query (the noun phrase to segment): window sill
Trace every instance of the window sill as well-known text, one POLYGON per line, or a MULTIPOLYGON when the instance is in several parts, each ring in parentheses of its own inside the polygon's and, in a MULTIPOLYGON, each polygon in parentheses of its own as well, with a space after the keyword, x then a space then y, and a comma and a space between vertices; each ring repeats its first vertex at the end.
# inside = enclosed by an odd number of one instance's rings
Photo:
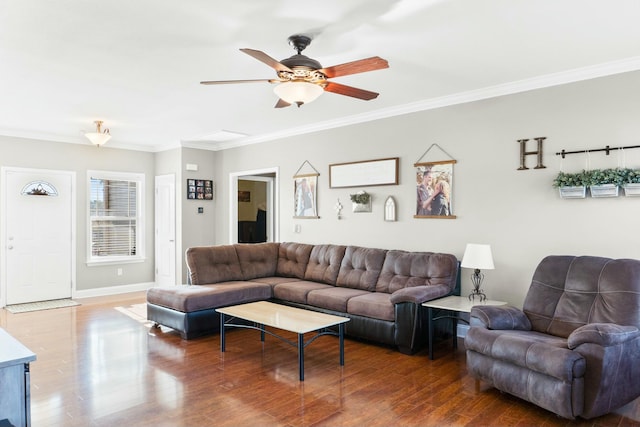
POLYGON ((140 257, 142 258, 111 258, 103 260, 87 260, 86 265, 90 267, 95 266, 115 265, 118 264, 125 264, 142 263, 146 261, 146 258, 140 257))

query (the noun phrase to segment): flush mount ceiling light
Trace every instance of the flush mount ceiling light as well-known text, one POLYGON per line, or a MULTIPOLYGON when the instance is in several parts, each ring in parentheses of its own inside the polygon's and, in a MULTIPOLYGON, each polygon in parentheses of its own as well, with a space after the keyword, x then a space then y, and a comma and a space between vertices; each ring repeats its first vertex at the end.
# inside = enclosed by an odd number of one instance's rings
POLYGON ((93 122, 96 124, 96 132, 85 133, 85 135, 90 141, 90 142, 99 147, 99 146, 103 145, 108 142, 111 137, 108 127, 103 130, 101 128, 103 121, 97 120, 93 122))

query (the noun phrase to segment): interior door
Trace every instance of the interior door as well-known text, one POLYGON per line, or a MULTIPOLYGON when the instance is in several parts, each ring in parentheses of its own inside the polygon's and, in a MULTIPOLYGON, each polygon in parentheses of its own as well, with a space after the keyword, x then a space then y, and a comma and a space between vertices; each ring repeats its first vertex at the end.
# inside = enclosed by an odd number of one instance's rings
POLYGON ((176 223, 175 174, 155 176, 155 229, 156 233, 155 246, 155 253, 156 267, 155 282, 157 286, 161 286, 176 285, 176 223))
POLYGON ((4 192, 6 200, 5 245, 5 263, 6 303, 13 304, 67 298, 71 297, 72 292, 73 246, 73 234, 74 172, 10 169, 5 171, 4 192))

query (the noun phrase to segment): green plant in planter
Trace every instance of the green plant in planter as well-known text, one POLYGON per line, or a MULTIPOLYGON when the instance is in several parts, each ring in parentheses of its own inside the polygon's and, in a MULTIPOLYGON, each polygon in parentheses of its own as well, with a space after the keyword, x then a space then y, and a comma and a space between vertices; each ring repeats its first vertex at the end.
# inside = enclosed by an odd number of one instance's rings
POLYGON ((350 199, 353 203, 360 204, 368 204, 370 200, 371 196, 367 193, 363 191, 355 194, 350 194, 350 199))
POLYGON ((588 185, 593 186, 598 185, 609 184, 613 184, 619 187, 624 182, 625 176, 627 173, 624 169, 618 168, 610 168, 608 169, 597 169, 587 172, 588 176, 588 185))
POLYGON ((588 172, 583 170, 582 172, 572 173, 559 172, 553 182, 553 187, 557 188, 564 187, 584 186, 588 185, 588 172))
POLYGON ((639 183, 640 183, 640 170, 636 169, 626 168, 625 169, 621 169, 622 183, 623 184, 634 183, 632 184, 639 183))

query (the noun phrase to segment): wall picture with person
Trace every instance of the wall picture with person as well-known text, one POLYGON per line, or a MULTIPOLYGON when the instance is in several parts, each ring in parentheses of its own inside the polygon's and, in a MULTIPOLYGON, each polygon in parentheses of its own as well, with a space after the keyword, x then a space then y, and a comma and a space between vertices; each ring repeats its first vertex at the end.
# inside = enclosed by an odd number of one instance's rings
POLYGON ((444 162, 424 163, 416 164, 416 203, 415 218, 455 218, 452 209, 452 195, 451 191, 453 176, 453 165, 456 161, 442 161, 444 162))
POLYGON ((317 175, 302 175, 294 177, 294 217, 303 218, 318 218, 316 202, 317 175))

